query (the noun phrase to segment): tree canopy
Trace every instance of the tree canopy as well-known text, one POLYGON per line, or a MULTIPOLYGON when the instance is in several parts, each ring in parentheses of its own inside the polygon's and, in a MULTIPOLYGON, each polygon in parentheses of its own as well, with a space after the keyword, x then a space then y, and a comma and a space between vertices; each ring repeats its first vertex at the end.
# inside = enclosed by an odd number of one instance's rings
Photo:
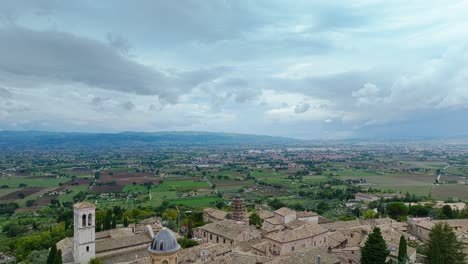
POLYGON ((382 236, 380 229, 377 227, 375 227, 365 243, 365 245, 361 251, 361 264, 384 264, 388 255, 390 253, 388 249, 385 241, 382 236))
POLYGON ((461 264, 465 263, 465 254, 463 251, 463 243, 457 239, 456 235, 452 228, 445 222, 441 223, 438 223, 434 225, 429 235, 428 250, 428 254, 427 259, 429 264, 461 264))

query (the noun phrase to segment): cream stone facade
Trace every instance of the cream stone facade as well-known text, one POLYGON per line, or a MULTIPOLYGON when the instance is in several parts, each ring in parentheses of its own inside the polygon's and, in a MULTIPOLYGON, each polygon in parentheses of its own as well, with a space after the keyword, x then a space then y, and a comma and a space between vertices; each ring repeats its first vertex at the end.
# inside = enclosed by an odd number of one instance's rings
POLYGON ((86 202, 82 202, 74 205, 74 231, 73 250, 74 262, 82 264, 87 264, 89 260, 95 257, 95 205, 91 203, 86 202))

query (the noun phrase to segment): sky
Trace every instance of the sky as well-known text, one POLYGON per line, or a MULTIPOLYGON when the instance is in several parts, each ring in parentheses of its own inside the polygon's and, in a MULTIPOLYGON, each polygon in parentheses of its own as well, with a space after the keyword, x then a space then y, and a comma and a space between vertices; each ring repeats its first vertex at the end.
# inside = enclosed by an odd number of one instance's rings
POLYGON ((204 131, 258 134, 313 139, 378 138, 407 137, 450 137, 468 134, 468 1, 392 1, 378 0, 320 1, 258 0, 254 1, 144 0, 127 1, 109 0, 92 1, 24 0, 2 0, 0 4, 0 130, 31 130, 89 132, 154 131, 204 131))

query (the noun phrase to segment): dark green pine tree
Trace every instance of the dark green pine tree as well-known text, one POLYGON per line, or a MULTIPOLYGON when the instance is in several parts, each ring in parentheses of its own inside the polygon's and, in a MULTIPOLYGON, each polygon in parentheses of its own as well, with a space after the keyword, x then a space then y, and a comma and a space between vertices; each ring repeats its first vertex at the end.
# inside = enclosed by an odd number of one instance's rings
POLYGON ((55 259, 57 254, 57 248, 55 244, 54 243, 49 251, 48 257, 47 260, 47 262, 45 263, 50 264, 54 264, 55 259))
POLYGON ((106 216, 105 219, 104 226, 103 230, 107 230, 111 229, 112 225, 112 212, 111 210, 107 210, 106 216))
POLYGON ((430 232, 428 246, 427 244, 428 252, 427 259, 429 264, 465 264, 465 254, 463 251, 463 243, 457 239, 455 232, 453 230, 446 222, 435 224, 430 232))
POLYGON ((116 216, 113 216, 112 219, 112 223, 111 224, 112 228, 116 228, 116 216))
POLYGON ((124 217, 123 219, 123 223, 124 227, 128 227, 129 223, 127 217, 124 217))
POLYGON ((401 234, 400 240, 398 254, 398 263, 401 264, 405 264, 408 262, 407 247, 407 243, 405 237, 402 235, 401 234))
POLYGON ((382 236, 380 229, 377 227, 375 227, 370 235, 369 235, 364 247, 361 251, 361 264, 385 264, 387 256, 390 254, 385 241, 382 236))
POLYGON ((54 260, 53 264, 62 264, 62 251, 59 249, 56 254, 54 260))

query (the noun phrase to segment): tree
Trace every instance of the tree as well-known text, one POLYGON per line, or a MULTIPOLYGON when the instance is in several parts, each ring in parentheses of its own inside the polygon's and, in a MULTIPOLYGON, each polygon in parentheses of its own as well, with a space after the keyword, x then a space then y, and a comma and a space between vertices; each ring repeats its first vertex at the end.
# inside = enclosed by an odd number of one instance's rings
POLYGON ((458 240, 454 231, 446 222, 442 222, 434 225, 429 235, 429 241, 427 246, 428 250, 427 260, 429 264, 461 264, 465 263, 465 254, 463 251, 463 243, 458 240))
POLYGON ((89 262, 89 264, 103 264, 102 260, 98 258, 92 258, 89 262))
POLYGON ((62 251, 59 249, 56 254, 54 260, 53 264, 54 263, 55 264, 62 264, 62 251))
POLYGON ((388 204, 386 210, 389 216, 394 219, 400 221, 405 220, 406 216, 408 215, 409 209, 404 203, 400 202, 393 202, 388 204))
POLYGON ((47 264, 55 264, 55 261, 57 253, 57 248, 55 244, 53 244, 49 252, 49 254, 47 260, 47 264))
POLYGON ((260 228, 262 225, 262 221, 259 215, 255 212, 253 212, 249 217, 249 224, 252 225, 257 226, 255 227, 260 228))
POLYGON ((408 261, 407 249, 407 245, 405 237, 402 235, 401 234, 400 240, 398 252, 398 263, 401 264, 406 264, 408 261))
POLYGON ((111 224, 112 228, 116 228, 116 217, 115 214, 112 218, 112 223, 111 224))
POLYGON ((364 246, 361 251, 361 264, 384 264, 388 255, 390 253, 384 240, 378 227, 376 227, 371 234, 370 233, 366 241, 364 246))
POLYGON ((444 205, 442 208, 441 215, 442 213, 441 218, 444 219, 453 219, 454 217, 453 218, 453 213, 452 208, 448 205, 444 205))
POLYGON ((363 215, 364 219, 374 219, 376 216, 376 212, 375 214, 374 210, 367 210, 363 215))
POLYGON ((50 251, 46 249, 44 250, 35 250, 30 253, 26 261, 26 263, 43 264, 47 264, 47 260, 49 252, 50 251))
POLYGON ((125 217, 123 219, 123 223, 124 227, 128 227, 129 224, 128 219, 129 218, 125 217))

